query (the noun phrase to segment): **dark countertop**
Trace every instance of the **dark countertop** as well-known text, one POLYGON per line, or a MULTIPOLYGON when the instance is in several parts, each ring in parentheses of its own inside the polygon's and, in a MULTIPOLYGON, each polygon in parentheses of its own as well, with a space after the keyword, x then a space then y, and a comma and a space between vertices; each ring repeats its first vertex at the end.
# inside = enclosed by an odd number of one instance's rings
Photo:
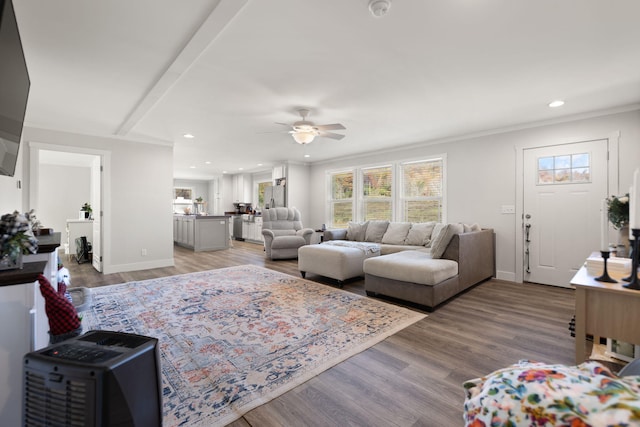
POLYGON ((38 241, 38 253, 50 253, 57 249, 56 248, 60 246, 61 240, 61 232, 55 232, 48 235, 40 235, 36 236, 38 241))
POLYGON ((0 287, 5 286, 17 285, 21 284, 32 283, 37 280, 39 274, 43 273, 47 263, 47 261, 37 261, 35 262, 28 262, 23 264, 23 268, 21 269, 8 270, 0 271, 0 287))

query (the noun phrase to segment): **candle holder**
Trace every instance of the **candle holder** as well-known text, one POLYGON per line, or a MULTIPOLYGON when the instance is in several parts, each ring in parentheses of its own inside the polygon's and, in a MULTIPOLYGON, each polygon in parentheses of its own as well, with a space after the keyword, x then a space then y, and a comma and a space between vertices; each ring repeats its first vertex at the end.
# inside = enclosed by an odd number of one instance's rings
POLYGON ((608 251, 601 251, 601 255, 603 259, 604 270, 603 271, 602 275, 594 279, 601 282, 616 283, 617 283, 617 281, 611 278, 608 273, 607 265, 607 261, 609 258, 610 252, 608 251))
POLYGON ((630 280, 628 284, 622 286, 628 289, 640 290, 640 283, 637 272, 640 258, 638 252, 639 247, 640 229, 636 228, 632 228, 632 234, 634 238, 633 243, 633 252, 631 272, 630 276, 630 280))

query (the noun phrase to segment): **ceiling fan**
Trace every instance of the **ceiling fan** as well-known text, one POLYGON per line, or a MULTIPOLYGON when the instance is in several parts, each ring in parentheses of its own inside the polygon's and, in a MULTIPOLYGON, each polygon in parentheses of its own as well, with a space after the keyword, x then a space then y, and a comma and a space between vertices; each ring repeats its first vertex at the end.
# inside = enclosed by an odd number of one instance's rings
POLYGON ((310 111, 307 109, 299 109, 298 112, 303 120, 295 122, 291 125, 283 123, 275 123, 280 125, 289 126, 293 129, 287 132, 292 135, 293 139, 299 144, 303 145, 311 143, 314 139, 317 136, 340 140, 346 135, 343 135, 327 131, 334 130, 343 130, 347 129, 343 125, 338 123, 334 124, 317 125, 306 119, 310 111))

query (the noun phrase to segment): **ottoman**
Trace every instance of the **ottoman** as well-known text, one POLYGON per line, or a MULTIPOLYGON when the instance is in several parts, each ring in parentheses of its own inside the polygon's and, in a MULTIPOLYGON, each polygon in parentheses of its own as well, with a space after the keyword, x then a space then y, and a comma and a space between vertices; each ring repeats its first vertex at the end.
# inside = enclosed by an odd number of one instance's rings
POLYGON ((380 246, 372 243, 350 242, 340 241, 340 243, 331 241, 319 244, 311 245, 307 245, 299 248, 298 253, 298 268, 303 278, 304 278, 307 272, 331 278, 337 280, 339 287, 342 287, 344 280, 364 275, 363 266, 364 260, 376 256, 380 255, 380 246))

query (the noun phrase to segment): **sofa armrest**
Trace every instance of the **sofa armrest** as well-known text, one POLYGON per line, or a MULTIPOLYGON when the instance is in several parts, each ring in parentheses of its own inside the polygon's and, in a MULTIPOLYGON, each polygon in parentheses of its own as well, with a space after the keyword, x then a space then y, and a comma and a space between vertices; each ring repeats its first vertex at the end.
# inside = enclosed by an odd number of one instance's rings
POLYGON ((484 230, 458 234, 453 238, 442 257, 448 259, 458 261, 460 282, 463 288, 495 276, 495 235, 492 229, 482 229, 484 230))
POLYGON ((305 239, 307 245, 311 244, 311 237, 314 233, 314 230, 310 228, 305 228, 298 230, 295 234, 301 236, 305 239))
POLYGON ((325 241, 334 240, 346 240, 347 238, 347 229, 329 229, 324 231, 324 236, 323 240, 325 241))

